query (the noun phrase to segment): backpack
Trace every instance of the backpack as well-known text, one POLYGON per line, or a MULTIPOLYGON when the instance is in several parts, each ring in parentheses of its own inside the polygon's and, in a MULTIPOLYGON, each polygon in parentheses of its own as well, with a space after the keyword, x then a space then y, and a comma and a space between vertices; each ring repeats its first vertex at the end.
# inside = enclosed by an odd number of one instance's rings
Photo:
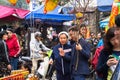
POLYGON ((97 48, 93 57, 92 60, 91 64, 92 64, 93 69, 97 69, 96 68, 98 62, 98 58, 102 49, 103 49, 103 46, 101 46, 97 48))

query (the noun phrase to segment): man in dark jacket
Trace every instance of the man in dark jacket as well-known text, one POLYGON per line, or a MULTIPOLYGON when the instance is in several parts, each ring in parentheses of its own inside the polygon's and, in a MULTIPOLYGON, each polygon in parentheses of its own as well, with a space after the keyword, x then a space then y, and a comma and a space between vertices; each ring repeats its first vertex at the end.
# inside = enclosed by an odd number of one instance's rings
POLYGON ((88 75, 89 75, 90 72, 89 67, 88 59, 90 58, 90 47, 88 43, 83 39, 79 31, 78 27, 74 27, 72 36, 74 41, 76 41, 76 42, 73 46, 72 54, 71 65, 72 79, 73 80, 85 80, 85 76, 88 75))
POLYGON ((2 76, 10 74, 10 71, 11 67, 10 62, 8 57, 8 53, 7 46, 4 40, 7 40, 8 36, 7 37, 7 32, 3 31, 1 32, 0 33, 0 77, 2 77, 2 76))

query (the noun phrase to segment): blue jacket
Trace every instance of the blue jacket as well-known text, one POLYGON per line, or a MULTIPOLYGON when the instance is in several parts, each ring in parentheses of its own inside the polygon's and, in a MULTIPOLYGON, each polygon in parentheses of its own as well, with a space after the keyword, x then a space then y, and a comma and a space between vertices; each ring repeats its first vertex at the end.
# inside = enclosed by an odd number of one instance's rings
POLYGON ((55 67, 57 71, 57 72, 62 73, 62 64, 61 59, 63 58, 64 72, 66 74, 70 74, 70 66, 71 56, 71 52, 72 48, 71 45, 70 45, 67 44, 63 45, 63 49, 68 52, 65 53, 65 56, 63 57, 60 56, 59 51, 59 50, 57 49, 62 48, 62 45, 60 44, 57 45, 53 47, 53 52, 51 56, 52 59, 55 60, 55 67))
POLYGON ((80 51, 78 51, 74 48, 76 48, 76 44, 73 45, 72 55, 71 66, 71 71, 73 75, 80 75, 78 74, 84 75, 88 75, 90 73, 88 60, 90 57, 90 46, 82 37, 80 40, 79 38, 79 43, 82 47, 82 50, 80 51), (77 71, 76 68, 77 55, 77 53, 78 55, 79 53, 79 58, 78 62, 77 71))

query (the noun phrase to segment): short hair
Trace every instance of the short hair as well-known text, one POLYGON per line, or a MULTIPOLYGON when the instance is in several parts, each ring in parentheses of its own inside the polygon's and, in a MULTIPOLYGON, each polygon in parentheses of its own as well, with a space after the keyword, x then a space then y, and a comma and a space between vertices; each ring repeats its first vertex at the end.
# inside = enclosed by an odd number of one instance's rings
POLYGON ((76 26, 69 28, 69 31, 72 31, 70 30, 77 32, 75 31, 79 31, 79 27, 77 26, 76 26))
POLYGON ((12 28, 7 28, 6 31, 9 31, 13 33, 14 32, 12 28))
POLYGON ((117 27, 120 27, 120 14, 118 14, 115 18, 115 23, 117 27))
POLYGON ((5 31, 1 31, 0 34, 0 39, 2 39, 3 35, 7 34, 8 33, 4 30, 5 31))
POLYGON ((85 24, 81 24, 80 27, 80 28, 85 27, 87 26, 85 24))
POLYGON ((35 32, 34 36, 37 37, 42 37, 42 36, 41 32, 35 32))

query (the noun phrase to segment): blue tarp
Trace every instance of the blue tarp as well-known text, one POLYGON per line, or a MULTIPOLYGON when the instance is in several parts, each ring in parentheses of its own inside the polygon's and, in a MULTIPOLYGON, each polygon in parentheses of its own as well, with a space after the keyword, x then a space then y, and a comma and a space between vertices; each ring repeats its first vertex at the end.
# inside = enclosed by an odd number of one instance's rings
POLYGON ((103 12, 107 11, 111 11, 113 2, 113 0, 97 0, 97 7, 99 11, 103 11, 103 12))
POLYGON ((75 15, 73 14, 60 14, 61 7, 59 6, 56 7, 53 11, 49 12, 46 14, 42 13, 44 12, 43 9, 44 11, 44 6, 42 5, 37 9, 36 9, 28 14, 26 17, 26 19, 36 19, 47 20, 51 20, 64 21, 70 21, 76 19, 75 15))
POLYGON ((99 22, 100 26, 100 28, 104 28, 108 25, 109 21, 109 17, 99 22))

